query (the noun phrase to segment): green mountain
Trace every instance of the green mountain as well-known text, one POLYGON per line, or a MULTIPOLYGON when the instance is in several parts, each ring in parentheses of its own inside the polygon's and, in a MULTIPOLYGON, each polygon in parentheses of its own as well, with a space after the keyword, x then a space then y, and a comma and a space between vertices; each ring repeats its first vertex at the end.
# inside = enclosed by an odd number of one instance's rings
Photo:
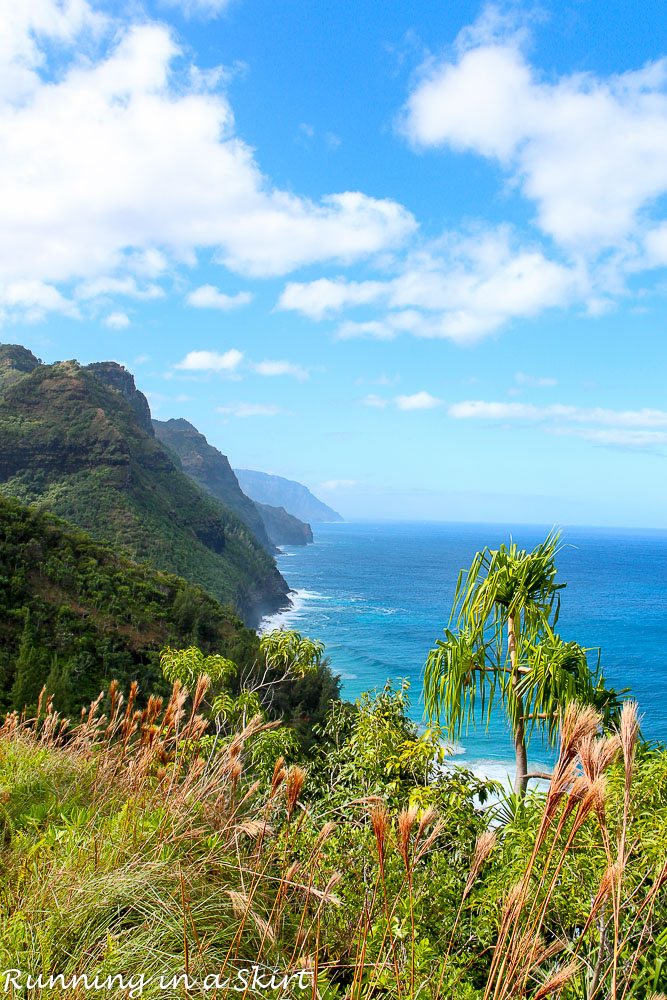
POLYGON ((242 520, 266 549, 273 552, 274 548, 266 532, 262 518, 253 501, 243 493, 227 458, 217 449, 209 444, 205 437, 185 419, 172 419, 165 421, 153 420, 153 427, 156 438, 176 455, 184 472, 194 480, 199 486, 219 500, 242 520))
POLYGON ((313 541, 312 532, 309 525, 302 522, 282 508, 256 503, 243 492, 226 456, 210 444, 194 426, 184 419, 171 419, 167 421, 152 421, 156 437, 178 457, 184 472, 197 482, 200 486, 236 513, 265 547, 273 552, 276 546, 284 544, 307 544, 313 541))
POLYGON ((248 668, 257 656, 257 637, 228 609, 223 607, 200 588, 174 576, 134 562, 50 514, 0 496, 0 707, 22 709, 24 705, 34 708, 43 685, 57 696, 58 708, 66 714, 76 714, 115 678, 126 692, 130 681, 138 679, 142 695, 160 692, 164 686, 158 664, 158 651, 167 644, 182 646, 196 644, 206 652, 217 651, 248 668))
POLYGON ((269 555, 237 515, 197 487, 166 448, 153 435, 147 403, 135 387, 132 375, 119 365, 110 362, 84 367, 73 360, 45 366, 22 347, 0 345, 0 492, 49 510, 91 533, 94 538, 124 551, 132 559, 149 562, 201 586, 221 602, 232 604, 248 623, 255 624, 261 616, 287 604, 288 587, 269 555))
POLYGON ((277 476, 250 470, 234 469, 242 491, 259 503, 283 508, 290 514, 308 523, 327 522, 343 522, 341 515, 314 496, 309 489, 300 483, 277 476))
POLYGON ((304 545, 313 543, 313 533, 309 524, 288 513, 283 507, 271 506, 254 501, 255 505, 261 516, 267 533, 274 545, 304 545))

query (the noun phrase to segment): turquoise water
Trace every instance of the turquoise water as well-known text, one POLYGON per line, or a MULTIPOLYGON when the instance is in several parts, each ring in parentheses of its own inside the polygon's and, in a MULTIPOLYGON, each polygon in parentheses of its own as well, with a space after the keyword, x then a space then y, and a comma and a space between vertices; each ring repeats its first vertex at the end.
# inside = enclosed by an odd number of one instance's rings
MULTIPOLYGON (((382 686, 387 678, 411 680, 414 717, 420 717, 421 672, 426 655, 447 622, 458 572, 469 564, 476 549, 508 540, 510 529, 502 525, 398 523, 350 523, 314 526, 315 544, 304 548, 288 547, 278 560, 281 571, 295 592, 293 610, 270 620, 270 624, 285 623, 324 641, 334 670, 342 676, 344 697, 352 699, 364 690, 382 686)), ((559 624, 561 634, 586 646, 600 646, 607 682, 617 688, 630 687, 643 712, 643 731, 646 738, 667 740, 667 532, 571 528, 564 530, 565 547, 558 559, 560 581, 566 581, 559 624)), ((490 772, 511 759, 511 743, 501 714, 487 734, 482 731, 469 732, 462 740, 463 760, 490 772)), ((510 530, 518 544, 531 548, 545 536, 548 528, 517 526, 510 530)), ((549 756, 537 744, 531 753, 536 762, 549 756)))

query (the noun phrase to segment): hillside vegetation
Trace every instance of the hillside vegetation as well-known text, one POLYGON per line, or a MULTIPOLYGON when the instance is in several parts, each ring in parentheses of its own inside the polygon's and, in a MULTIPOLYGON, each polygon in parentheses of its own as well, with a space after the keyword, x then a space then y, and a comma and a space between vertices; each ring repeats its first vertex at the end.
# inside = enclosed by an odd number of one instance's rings
POLYGON ((131 374, 111 363, 84 368, 73 361, 43 366, 22 348, 0 348, 0 492, 54 512, 132 557, 196 582, 223 603, 230 603, 250 623, 285 604, 288 588, 268 554, 246 525, 230 510, 197 487, 183 472, 170 452, 153 437, 146 400, 135 388, 131 374))
POLYGON ((283 730, 269 728, 261 715, 212 739, 201 709, 207 686, 200 681, 191 702, 177 684, 167 706, 155 699, 141 715, 112 691, 110 718, 93 711, 75 730, 65 730, 51 709, 36 723, 9 717, 0 733, 0 827, 4 840, 0 878, 0 968, 18 970, 17 996, 30 976, 42 976, 45 989, 32 995, 85 997, 96 978, 100 996, 193 997, 267 996, 325 1000, 624 1000, 663 1000, 667 981, 667 754, 639 745, 634 707, 626 709, 618 734, 602 734, 597 714, 573 708, 565 714, 556 770, 547 792, 490 813, 479 807, 488 790, 464 770, 438 771, 436 748, 407 721, 402 694, 389 690, 344 711, 333 705, 314 757, 285 761, 283 730))
POLYGON ((177 577, 134 562, 46 512, 28 508, 13 500, 0 497, 0 707, 35 710, 42 686, 56 698, 61 711, 75 715, 115 678, 125 686, 138 680, 143 697, 166 690, 158 665, 158 653, 166 645, 185 646, 195 644, 208 653, 214 650, 249 668, 257 654, 257 638, 228 607, 223 607, 200 588, 177 577))
POLYGON ((152 421, 157 438, 177 456, 184 472, 188 475, 201 487, 236 513, 268 551, 274 552, 276 546, 287 544, 303 545, 313 542, 312 532, 309 525, 290 514, 283 507, 274 507, 251 500, 242 490, 226 456, 210 444, 200 432, 185 419, 173 419, 165 421, 152 421))

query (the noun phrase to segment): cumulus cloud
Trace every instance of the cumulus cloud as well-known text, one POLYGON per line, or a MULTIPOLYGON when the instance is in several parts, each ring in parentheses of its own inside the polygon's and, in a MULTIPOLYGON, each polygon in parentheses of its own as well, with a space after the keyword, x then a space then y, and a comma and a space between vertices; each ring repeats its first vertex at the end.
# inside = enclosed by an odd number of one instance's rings
POLYGON ((308 379, 309 373, 306 369, 301 366, 291 362, 282 360, 265 360, 251 365, 253 371, 258 374, 266 377, 291 376, 301 381, 308 379))
POLYGON ((199 308, 210 308, 225 311, 234 310, 252 302, 252 294, 247 292, 240 292, 235 295, 228 295, 212 285, 206 284, 194 290, 186 296, 186 301, 189 305, 199 308))
POLYGON ((244 356, 242 352, 236 349, 231 349, 223 353, 205 350, 198 350, 189 352, 184 359, 175 366, 178 370, 204 372, 231 372, 236 370, 242 361, 244 356))
POLYGON ((442 401, 424 390, 411 395, 403 395, 397 396, 395 401, 398 409, 406 411, 432 409, 442 405, 442 401))
POLYGON ((240 401, 233 402, 217 408, 217 412, 227 415, 239 418, 258 417, 271 417, 276 416, 284 412, 279 406, 268 404, 261 404, 240 401))
POLYGON ((605 77, 579 72, 548 81, 528 62, 522 47, 523 36, 499 30, 463 34, 455 57, 427 62, 404 108, 399 127, 416 148, 447 147, 455 151, 472 152, 497 162, 528 199, 535 203, 539 228, 566 249, 594 254, 604 249, 620 247, 641 228, 642 217, 667 190, 667 59, 660 59, 637 70, 605 77))
POLYGON ((256 277, 284 274, 297 267, 324 261, 352 262, 399 245, 415 230, 415 218, 397 202, 350 190, 312 199, 277 188, 262 172, 251 149, 236 133, 233 113, 218 74, 204 74, 182 63, 188 57, 165 24, 99 18, 84 0, 10 0, 8 29, 0 42, 0 246, 0 282, 35 281, 50 285, 158 273, 171 263, 195 265, 198 251, 209 251, 224 267, 256 277), (52 79, 45 53, 58 44, 59 73, 52 79), (79 51, 87 33, 96 35, 84 61, 79 51))
POLYGON ((104 320, 105 325, 113 329, 122 329, 127 328, 130 324, 130 320, 127 314, 121 311, 114 311, 107 316, 104 320))
POLYGON ((342 323, 338 326, 336 333, 337 339, 343 340, 363 338, 367 338, 379 340, 390 340, 395 338, 398 333, 397 329, 392 325, 391 318, 386 321, 372 320, 362 322, 349 320, 342 323))
POLYGON ((385 293, 385 284, 380 281, 366 281, 362 282, 350 281, 343 278, 331 279, 324 278, 309 282, 291 282, 286 285, 279 299, 278 309, 296 311, 313 320, 321 320, 348 308, 377 302, 385 293))
POLYGON ((0 285, 0 318, 4 321, 14 321, 23 319, 29 322, 39 321, 48 313, 55 312, 78 319, 79 313, 76 303, 64 295, 52 284, 36 280, 14 280, 0 285))
POLYGON ((129 276, 121 277, 104 276, 86 281, 77 286, 75 293, 76 298, 80 300, 88 300, 113 296, 123 296, 140 300, 150 300, 164 297, 164 290, 161 286, 151 282, 140 286, 135 277, 129 276))
POLYGON ((362 406, 374 409, 383 410, 392 405, 397 409, 403 411, 410 411, 434 409, 442 405, 443 401, 425 391, 420 391, 413 394, 396 396, 391 399, 374 394, 369 394, 360 400, 362 406))
POLYGON ((337 329, 338 338, 367 337, 389 340, 403 331, 420 337, 472 342, 491 334, 515 319, 535 316, 548 309, 571 305, 587 293, 587 276, 579 267, 549 259, 538 247, 522 245, 509 227, 501 226, 494 229, 483 228, 467 234, 448 233, 425 250, 408 255, 396 268, 397 274, 384 280, 359 282, 321 279, 314 281, 288 284, 279 299, 278 308, 296 311, 312 319, 322 320, 342 311, 370 305, 382 310, 381 318, 345 320, 337 329))

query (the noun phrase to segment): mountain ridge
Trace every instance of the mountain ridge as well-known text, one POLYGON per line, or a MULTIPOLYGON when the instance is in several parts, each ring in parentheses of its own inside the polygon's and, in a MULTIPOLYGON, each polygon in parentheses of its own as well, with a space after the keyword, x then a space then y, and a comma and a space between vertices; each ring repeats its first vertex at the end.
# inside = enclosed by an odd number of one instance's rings
POLYGON ((45 365, 19 345, 4 345, 0 351, 0 492, 50 510, 90 533, 96 540, 117 546, 135 560, 146 561, 204 587, 220 602, 233 604, 248 623, 257 624, 262 616, 286 605, 289 588, 271 558, 242 521, 189 478, 145 423, 148 405, 129 372, 112 361, 83 367, 74 360, 45 365))
POLYGON ((309 523, 316 522, 340 522, 344 520, 340 514, 318 499, 308 488, 299 482, 275 475, 252 470, 235 468, 234 472, 243 491, 256 502, 276 507, 282 507, 291 515, 309 523))
POLYGON ((276 552, 279 545, 288 544, 302 545, 312 543, 313 539, 310 525, 303 522, 282 508, 259 503, 249 497, 243 492, 227 457, 207 441, 206 437, 193 425, 183 418, 176 418, 165 421, 153 420, 153 428, 158 439, 176 455, 183 469, 197 484, 233 510, 247 525, 269 552, 276 552))

